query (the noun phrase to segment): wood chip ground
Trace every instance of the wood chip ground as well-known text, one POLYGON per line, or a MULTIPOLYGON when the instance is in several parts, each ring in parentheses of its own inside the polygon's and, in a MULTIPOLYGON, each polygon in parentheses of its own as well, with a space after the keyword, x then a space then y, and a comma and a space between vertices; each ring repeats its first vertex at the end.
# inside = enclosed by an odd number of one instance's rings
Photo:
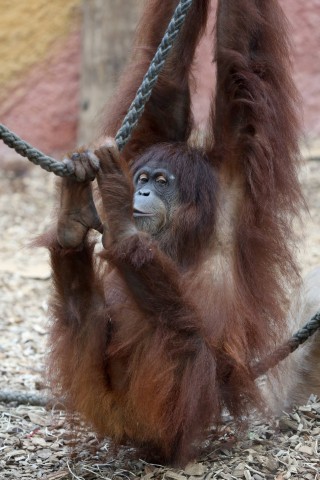
MULTIPOLYGON (((133 452, 129 450, 113 451, 106 441, 100 443, 91 432, 84 430, 79 434, 80 442, 75 442, 64 412, 59 410, 59 404, 48 411, 41 407, 10 404, 0 404, 0 479, 38 479, 57 480, 130 479, 141 477, 145 479, 191 480, 204 479, 286 480, 290 478, 305 480, 320 480, 320 400, 311 397, 308 405, 300 407, 280 418, 266 420, 255 416, 250 420, 249 429, 241 433, 235 431, 231 421, 227 421, 217 438, 209 437, 204 453, 197 463, 188 465, 184 471, 168 469, 133 459, 133 452)), ((0 171, 0 389, 8 389, 28 392, 36 390, 45 394, 44 371, 47 328, 47 302, 50 286, 46 251, 29 249, 28 244, 33 237, 47 228, 52 220, 55 177, 30 164, 25 160, 6 163, 0 171)), ((305 215, 304 228, 299 227, 302 238, 300 254, 302 269, 304 273, 320 263, 320 161, 316 159, 308 162, 302 173, 302 179, 310 213, 305 215)))

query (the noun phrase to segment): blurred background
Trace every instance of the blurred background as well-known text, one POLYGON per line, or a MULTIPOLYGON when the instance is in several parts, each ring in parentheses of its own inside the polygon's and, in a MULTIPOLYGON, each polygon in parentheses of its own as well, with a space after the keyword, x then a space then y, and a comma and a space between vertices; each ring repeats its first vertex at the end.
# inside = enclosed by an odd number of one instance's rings
MULTIPOLYGON (((33 145, 48 154, 59 157, 67 151, 74 149, 76 145, 93 141, 98 135, 100 110, 112 95, 123 67, 130 54, 132 39, 143 0, 57 0, 50 2, 46 0, 31 0, 24 2, 17 0, 0 0, 1 9, 0 26, 0 121, 33 145)), ((294 72, 296 83, 302 96, 304 120, 304 143, 313 151, 319 151, 320 123, 320 0, 280 0, 291 25, 294 72)), ((203 87, 194 98, 195 111, 201 122, 201 113, 208 102, 208 93, 206 89, 213 82, 209 62, 205 55, 209 47, 209 41, 205 39, 198 53, 197 60, 202 72, 203 87)), ((0 142, 0 162, 16 155, 0 142)), ((213 0, 213 17, 215 4, 213 0)))

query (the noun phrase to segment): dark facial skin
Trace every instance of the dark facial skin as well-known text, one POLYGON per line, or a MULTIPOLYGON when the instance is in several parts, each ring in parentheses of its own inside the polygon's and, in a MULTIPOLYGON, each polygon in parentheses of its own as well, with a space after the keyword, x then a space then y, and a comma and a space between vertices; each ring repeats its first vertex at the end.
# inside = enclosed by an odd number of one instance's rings
POLYGON ((157 234, 162 230, 169 225, 176 202, 177 196, 177 188, 175 176, 170 171, 167 167, 155 162, 150 161, 135 172, 134 177, 134 185, 135 189, 134 200, 134 215, 135 223, 138 229, 145 231, 153 235, 157 234))

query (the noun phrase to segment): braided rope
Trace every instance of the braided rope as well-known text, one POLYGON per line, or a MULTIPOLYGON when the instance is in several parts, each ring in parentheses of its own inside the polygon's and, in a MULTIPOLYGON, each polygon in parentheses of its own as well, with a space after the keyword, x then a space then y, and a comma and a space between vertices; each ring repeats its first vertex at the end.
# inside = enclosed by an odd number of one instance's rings
POLYGON ((318 312, 300 329, 286 342, 275 349, 272 353, 261 360, 257 361, 251 368, 254 378, 257 378, 266 373, 270 369, 276 366, 280 362, 285 359, 288 355, 295 351, 298 347, 307 341, 320 327, 320 312, 318 312))
POLYGON ((12 132, 6 127, 0 123, 0 137, 6 145, 13 149, 22 156, 27 158, 33 163, 40 166, 40 167, 49 172, 53 172, 56 176, 68 176, 72 175, 74 171, 73 164, 67 160, 60 162, 36 149, 26 142, 22 140, 19 136, 12 132))
POLYGON ((45 406, 49 403, 49 399, 37 392, 26 392, 16 391, 0 390, 0 403, 8 403, 15 402, 20 405, 24 405, 28 404, 36 406, 45 406))
MULTIPOLYGON (((266 358, 259 361, 251 367, 252 374, 255 379, 266 373, 271 368, 272 368, 294 351, 316 332, 320 327, 320 312, 319 312, 299 330, 284 344, 280 346, 266 358)), ((36 392, 26 392, 16 391, 0 390, 0 403, 6 403, 15 402, 19 404, 28 404, 38 406, 45 406, 53 402, 53 400, 36 392)))
POLYGON ((141 85, 138 90, 135 98, 131 105, 127 114, 123 121, 122 125, 116 135, 116 142, 120 151, 123 149, 130 137, 133 130, 137 124, 144 110, 145 106, 151 95, 153 87, 157 80, 160 72, 179 32, 181 27, 192 4, 192 0, 181 0, 177 7, 154 57, 147 72, 144 77, 141 85))
MULTIPOLYGON (((116 142, 120 152, 127 143, 143 112, 146 104, 150 97, 154 86, 159 76, 161 70, 172 47, 176 38, 180 31, 193 0, 181 0, 177 7, 161 42, 137 92, 136 96, 129 109, 116 136, 116 142)), ((0 124, 0 137, 6 145, 13 149, 21 155, 28 158, 32 162, 42 168, 59 176, 71 176, 74 172, 73 164, 67 159, 61 162, 57 161, 51 157, 44 154, 30 145, 8 129, 5 125, 0 124)))
POLYGON ((318 312, 318 313, 314 315, 310 321, 306 324, 298 331, 294 334, 290 340, 291 352, 295 351, 302 344, 320 328, 320 312, 318 312))

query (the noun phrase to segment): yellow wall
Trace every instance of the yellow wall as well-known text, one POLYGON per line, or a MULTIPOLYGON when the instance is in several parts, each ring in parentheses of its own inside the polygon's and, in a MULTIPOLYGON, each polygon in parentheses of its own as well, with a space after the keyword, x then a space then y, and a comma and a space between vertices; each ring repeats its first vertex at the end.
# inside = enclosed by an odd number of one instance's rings
POLYGON ((63 38, 75 26, 79 25, 78 19, 80 11, 80 0, 1 0, 0 29, 0 87, 4 87, 16 80, 34 65, 42 60, 50 53, 56 42, 63 38))

